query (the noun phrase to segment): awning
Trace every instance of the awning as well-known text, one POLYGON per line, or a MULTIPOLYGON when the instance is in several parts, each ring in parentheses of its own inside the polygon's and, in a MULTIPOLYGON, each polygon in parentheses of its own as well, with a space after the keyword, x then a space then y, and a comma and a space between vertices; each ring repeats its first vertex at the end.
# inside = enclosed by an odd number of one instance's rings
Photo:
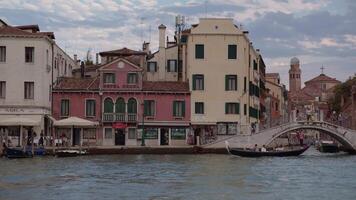
POLYGON ((90 127, 97 126, 99 123, 76 117, 71 117, 64 119, 56 121, 55 121, 53 125, 56 127, 90 127))
POLYGON ((12 117, 0 120, 0 126, 40 126, 41 122, 41 119, 37 119, 29 118, 21 116, 17 117, 12 117))
POLYGON ((123 129, 127 127, 127 124, 121 123, 114 123, 112 126, 112 128, 117 129, 123 129))

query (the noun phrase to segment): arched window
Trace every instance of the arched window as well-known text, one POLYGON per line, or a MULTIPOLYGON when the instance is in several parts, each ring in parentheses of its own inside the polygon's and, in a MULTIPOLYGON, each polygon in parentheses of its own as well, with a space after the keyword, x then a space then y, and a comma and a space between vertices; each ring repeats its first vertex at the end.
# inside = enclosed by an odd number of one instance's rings
POLYGON ((125 102, 123 98, 119 98, 116 100, 115 107, 115 113, 125 113, 125 102))
POLYGON ((128 101, 128 113, 137 113, 137 103, 135 99, 134 98, 130 98, 128 101))
POLYGON ((114 109, 113 111, 114 106, 113 108, 113 102, 111 98, 106 98, 104 101, 104 113, 113 113, 114 109))

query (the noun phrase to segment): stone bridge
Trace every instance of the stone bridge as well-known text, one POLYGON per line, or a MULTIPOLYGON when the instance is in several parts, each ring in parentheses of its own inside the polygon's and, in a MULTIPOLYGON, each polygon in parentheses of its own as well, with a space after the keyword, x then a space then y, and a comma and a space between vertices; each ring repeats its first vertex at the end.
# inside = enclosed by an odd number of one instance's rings
POLYGON ((264 145, 268 145, 272 143, 275 139, 284 134, 288 132, 292 132, 298 130, 314 130, 321 131, 326 134, 334 138, 342 144, 347 149, 351 151, 356 151, 356 130, 349 129, 329 123, 321 121, 315 121, 311 122, 305 121, 300 121, 284 124, 279 126, 264 130, 252 135, 236 135, 231 137, 216 141, 212 143, 204 145, 202 147, 217 148, 225 147, 225 141, 228 141, 231 147, 252 147, 256 144, 260 146, 264 145))

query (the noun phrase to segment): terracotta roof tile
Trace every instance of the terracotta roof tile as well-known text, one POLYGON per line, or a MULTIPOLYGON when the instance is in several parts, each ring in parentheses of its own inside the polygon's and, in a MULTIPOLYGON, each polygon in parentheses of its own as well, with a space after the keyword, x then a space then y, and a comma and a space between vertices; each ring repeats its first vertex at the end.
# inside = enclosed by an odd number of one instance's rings
POLYGON ((326 81, 340 83, 342 83, 334 78, 332 78, 324 74, 320 74, 320 75, 312 79, 305 82, 305 84, 307 84, 311 82, 316 82, 323 81, 327 82, 326 81))
POLYGON ((146 91, 163 91, 180 92, 189 92, 189 84, 186 82, 167 81, 144 81, 143 84, 143 90, 146 91))
POLYGON ((39 27, 36 23, 35 25, 28 25, 14 26, 16 28, 23 30, 27 30, 32 29, 30 30, 40 31, 39 27))
POLYGON ((102 56, 105 55, 123 56, 138 55, 146 55, 146 52, 141 51, 137 51, 123 47, 125 48, 109 51, 102 52, 98 53, 102 56))
POLYGON ((82 78, 64 77, 62 78, 60 78, 58 82, 54 88, 56 90, 85 90, 90 89, 94 90, 99 88, 99 79, 98 77, 82 78))

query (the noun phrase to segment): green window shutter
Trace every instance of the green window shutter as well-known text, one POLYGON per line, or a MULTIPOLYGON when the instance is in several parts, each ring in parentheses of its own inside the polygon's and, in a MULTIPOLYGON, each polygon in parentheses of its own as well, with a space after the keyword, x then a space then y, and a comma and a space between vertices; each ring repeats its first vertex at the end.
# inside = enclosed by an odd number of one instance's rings
POLYGON ((225 103, 225 114, 228 114, 228 103, 225 103))
POLYGON ((144 100, 144 116, 148 116, 148 101, 146 100, 144 100))
POLYGON ((195 47, 195 58, 198 59, 204 59, 204 45, 202 44, 196 44, 195 47))
POLYGON ((170 60, 167 60, 167 62, 166 67, 167 65, 166 70, 168 72, 170 72, 170 60))
POLYGON ((204 82, 204 75, 201 75, 202 79, 202 90, 204 90, 205 85, 204 84, 205 80, 204 82))
POLYGON ((237 57, 237 45, 228 45, 228 59, 236 59, 237 57))
POLYGON ((175 101, 173 101, 173 116, 176 116, 177 115, 176 110, 177 106, 177 102, 175 101))
POLYGON ((185 117, 185 101, 182 101, 182 110, 183 108, 182 113, 182 117, 185 117))
POLYGON ((196 90, 196 75, 193 75, 192 79, 193 81, 192 80, 193 84, 192 82, 193 86, 193 90, 196 90))
POLYGON ((178 72, 177 60, 175 60, 175 70, 174 68, 175 72, 178 72))
POLYGON ((244 104, 244 115, 247 115, 247 106, 248 105, 244 104))
POLYGON ((240 104, 238 103, 236 103, 235 112, 237 114, 241 113, 240 112, 240 104))
POLYGON ((227 75, 225 75, 225 90, 228 91, 229 89, 229 76, 227 75))

